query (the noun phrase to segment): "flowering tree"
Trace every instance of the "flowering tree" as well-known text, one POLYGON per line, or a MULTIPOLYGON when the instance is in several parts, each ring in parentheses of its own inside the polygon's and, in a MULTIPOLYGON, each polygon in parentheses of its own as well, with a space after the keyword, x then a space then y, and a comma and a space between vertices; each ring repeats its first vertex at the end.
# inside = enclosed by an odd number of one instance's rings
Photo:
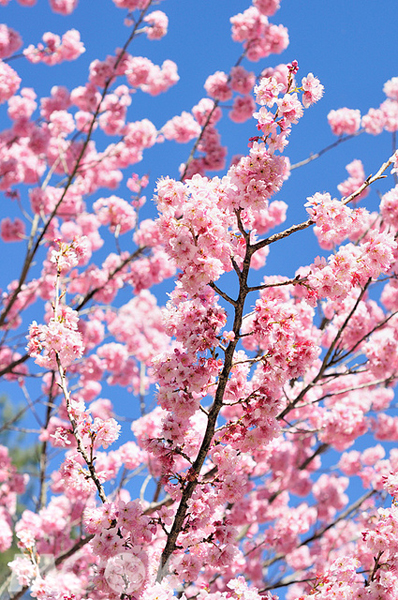
MULTIPOLYGON (((72 89, 57 86, 39 102, 34 89, 22 85, 15 58, 23 45, 18 32, 0 25, 0 97, 11 123, 1 134, 0 186, 6 202, 16 201, 20 215, 1 219, 1 240, 23 258, 16 277, 2 294, 0 371, 5 380, 23 389, 27 402, 27 421, 39 434, 38 476, 30 508, 19 514, 15 500, 23 493, 29 476, 17 471, 5 446, 0 446, 0 551, 9 551, 15 535, 19 547, 0 590, 9 598, 70 599, 142 599, 255 600, 259 598, 384 600, 398 597, 398 450, 379 443, 398 440, 398 419, 391 412, 398 369, 398 289, 397 285, 398 153, 382 157, 377 172, 367 176, 359 159, 347 164, 349 178, 339 185, 340 200, 320 191, 306 200, 307 219, 284 228, 287 205, 276 196, 295 169, 317 158, 321 152, 293 166, 285 154, 289 133, 308 108, 323 97, 323 84, 311 73, 300 75, 297 61, 253 72, 246 67, 288 47, 287 29, 271 22, 280 0, 259 0, 231 19, 233 40, 242 45, 242 54, 228 73, 217 71, 205 81, 206 96, 191 109, 157 127, 149 119, 133 120, 132 93, 159 95, 178 81, 177 66, 169 59, 160 66, 133 52, 138 34, 157 41, 167 33, 168 18, 151 0, 112 0, 125 14, 128 40, 111 55, 91 62, 87 81, 72 89), (178 180, 167 177, 158 180, 155 191, 156 218, 141 219, 148 179, 130 168, 144 159, 145 151, 164 139, 191 145, 178 180), (312 227, 322 253, 292 277, 260 274, 270 249, 312 227), (224 111, 235 124, 251 120, 254 134, 228 167, 217 126, 224 111), (356 205, 382 177, 390 182, 376 213, 356 205), (159 306, 151 287, 174 278, 166 307, 159 306), (116 416, 112 399, 123 393, 125 414, 116 416), (364 450, 351 448, 361 436, 367 441, 364 450), (356 475, 362 485, 348 486, 356 475), (130 432, 125 424, 134 413, 130 432)), ((328 114, 335 146, 360 134, 371 135, 398 131, 398 77, 384 84, 385 101, 362 117, 358 110, 342 108, 328 114)), ((50 66, 77 59, 86 49, 74 28, 60 36, 46 32, 41 43, 24 47, 21 59, 50 66)), ((73 13, 78 0, 50 0, 51 9, 65 15, 73 13)), ((1 424, 3 431, 12 428, 15 418, 1 424)), ((18 0, 21 5, 34 6, 35 0, 18 0)))

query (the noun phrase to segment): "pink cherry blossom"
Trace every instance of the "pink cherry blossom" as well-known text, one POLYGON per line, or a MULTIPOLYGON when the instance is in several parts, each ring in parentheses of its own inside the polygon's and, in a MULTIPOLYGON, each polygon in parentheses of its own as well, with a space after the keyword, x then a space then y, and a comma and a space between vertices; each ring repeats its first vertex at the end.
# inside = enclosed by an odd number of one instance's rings
POLYGON ((10 56, 20 48, 22 44, 22 40, 18 32, 8 27, 4 24, 0 24, 0 59, 6 58, 10 56))
POLYGON ((210 97, 223 102, 229 100, 232 96, 232 91, 229 83, 227 74, 221 71, 218 71, 212 75, 208 77, 205 83, 205 87, 206 91, 210 97))
POLYGON ((64 15, 68 15, 72 13, 76 8, 78 4, 78 0, 49 0, 50 5, 53 11, 64 15))
POLYGON ((7 64, 1 61, 0 62, 0 104, 8 100, 15 94, 18 89, 20 85, 21 80, 17 73, 7 64))
POLYGON ((327 118, 333 134, 341 136, 342 134, 351 135, 355 133, 360 129, 361 119, 360 111, 355 109, 342 108, 340 109, 330 111, 327 118))
POLYGON ((157 10, 150 13, 144 17, 144 21, 151 25, 147 28, 147 32, 148 39, 153 40, 159 40, 167 34, 168 22, 168 17, 163 11, 157 10))
POLYGON ((255 75, 253 72, 249 72, 243 67, 239 65, 231 69, 230 76, 230 85, 233 91, 237 92, 244 95, 249 94, 253 88, 255 83, 255 75))
POLYGON ((268 16, 272 16, 280 7, 280 0, 254 0, 253 4, 262 14, 268 16))
POLYGON ((240 97, 235 97, 233 104, 232 109, 229 113, 229 117, 233 122, 240 123, 244 122, 251 118, 256 109, 256 105, 251 95, 240 97))
POLYGON ((385 118, 382 110, 370 108, 367 114, 363 116, 361 121, 361 125, 367 133, 374 135, 378 135, 383 131, 385 123, 385 118))
POLYGON ((25 232, 25 225, 22 220, 17 218, 13 221, 7 217, 2 220, 0 226, 0 235, 2 240, 6 242, 11 242, 20 241, 24 238, 25 232))
POLYGON ((302 101, 305 108, 318 101, 323 97, 324 87, 319 81, 311 72, 307 76, 302 79, 302 89, 304 90, 303 99, 302 101))
POLYGON ((199 125, 191 114, 184 111, 180 116, 175 116, 164 125, 161 130, 166 139, 170 140, 174 140, 180 143, 185 143, 199 136, 201 129, 199 125))
POLYGON ((389 80, 384 84, 383 91, 386 95, 390 99, 398 101, 398 79, 397 77, 393 77, 393 78, 389 80))
MULTIPOLYGON (((398 230, 397 153, 377 156, 369 174, 358 144, 370 136, 355 136, 355 155, 349 145, 355 133, 392 134, 398 129, 397 77, 384 85, 387 98, 361 118, 359 110, 339 109, 328 114, 333 133, 344 138, 322 144, 293 164, 284 153, 290 137, 306 131, 305 109, 323 97, 323 86, 311 72, 298 80, 298 61, 265 68, 265 60, 253 74, 247 64, 282 51, 290 41, 285 27, 270 22, 281 0, 255 0, 231 19, 233 41, 243 44, 232 65, 215 63, 205 85, 208 96, 178 110, 178 87, 168 103, 148 97, 165 92, 180 79, 176 63, 167 58, 167 44, 158 44, 159 64, 140 54, 167 33, 168 17, 150 0, 113 0, 108 10, 124 9, 125 37, 109 48, 107 36, 102 37, 103 55, 90 55, 89 70, 69 88, 57 84, 41 99, 32 87, 19 88, 20 78, 7 64, 22 43, 16 31, 0 26, 0 100, 7 101, 8 126, 0 135, 0 188, 3 192, 2 242, 21 241, 5 247, 3 264, 17 271, 0 293, 0 370, 14 404, 23 394, 24 406, 9 418, 5 402, 0 432, 9 434, 10 450, 0 445, 0 551, 8 553, 12 587, 12 600, 23 593, 42 600, 115 600, 125 594, 139 600, 184 598, 202 600, 349 600, 398 598, 398 448, 398 420, 394 393, 398 377, 398 230), (311 184, 313 168, 327 169, 328 152, 345 152, 346 170, 328 169, 329 183, 315 186, 305 201, 295 171, 302 166, 311 184), (39 443, 37 470, 32 455, 31 488, 24 467, 12 464, 15 431, 39 443), (188 143, 170 174, 163 154, 175 143, 188 143), (237 155, 231 158, 223 121, 233 128, 237 155), (139 95, 145 92, 148 111, 140 114, 139 95), (366 207, 355 204, 369 192, 373 198, 366 207), (297 268, 304 245, 309 260, 297 268), (335 186, 343 199, 332 198, 335 186), (293 189, 295 210, 289 208, 293 189)), ((42 68, 33 62, 55 65, 54 78, 85 50, 77 30, 71 28, 62 35, 46 32, 38 45, 26 42, 24 75, 42 68)), ((77 0, 50 0, 50 8, 72 20, 80 16, 77 0)), ((207 65, 205 30, 200 58, 207 65)), ((18 0, 20 5, 31 6, 35 0, 18 0)))
POLYGON ((74 29, 66 32, 61 39, 58 35, 48 32, 43 35, 43 40, 44 44, 39 43, 37 47, 31 45, 26 48, 23 52, 25 56, 30 62, 35 63, 43 62, 48 65, 53 65, 58 64, 64 60, 76 60, 85 50, 84 46, 80 39, 80 33, 74 29))

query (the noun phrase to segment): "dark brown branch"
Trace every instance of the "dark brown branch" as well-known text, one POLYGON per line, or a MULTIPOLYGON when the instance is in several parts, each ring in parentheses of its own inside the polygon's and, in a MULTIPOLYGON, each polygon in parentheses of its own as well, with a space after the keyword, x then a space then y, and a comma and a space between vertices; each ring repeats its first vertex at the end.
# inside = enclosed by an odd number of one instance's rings
POLYGON ((223 369, 219 377, 218 383, 213 404, 209 412, 207 425, 203 440, 196 459, 190 470, 194 476, 190 480, 185 482, 180 503, 177 509, 175 517, 162 554, 158 572, 157 580, 161 581, 165 573, 166 566, 169 559, 177 547, 177 538, 183 527, 186 518, 188 507, 188 501, 192 496, 198 482, 199 475, 204 463, 211 445, 213 438, 219 413, 223 405, 223 399, 229 376, 233 363, 233 357, 239 338, 240 329, 242 324, 244 305, 246 297, 248 293, 247 282, 250 266, 250 262, 252 253, 250 245, 247 244, 245 257, 240 278, 240 286, 239 295, 236 303, 233 327, 233 331, 235 335, 235 339, 231 341, 226 349, 223 369))
POLYGON ((231 298, 230 297, 230 296, 221 290, 214 282, 210 282, 208 285, 219 295, 225 300, 229 303, 233 305, 235 308, 236 304, 236 301, 231 298))

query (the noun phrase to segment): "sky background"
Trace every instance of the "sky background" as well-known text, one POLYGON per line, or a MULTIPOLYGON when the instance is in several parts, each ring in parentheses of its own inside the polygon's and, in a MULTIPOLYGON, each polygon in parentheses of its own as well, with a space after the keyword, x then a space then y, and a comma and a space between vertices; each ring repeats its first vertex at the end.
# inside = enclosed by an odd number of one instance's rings
MULTIPOLYGON (((328 111, 342 107, 357 108, 365 115, 370 107, 376 108, 385 98, 382 89, 385 82, 398 74, 396 44, 398 37, 398 2, 393 0, 282 0, 280 9, 269 21, 288 27, 291 44, 284 53, 253 63, 245 60, 242 65, 258 74, 266 67, 299 60, 298 79, 312 71, 325 87, 324 99, 306 111, 299 125, 294 126, 286 153, 294 164, 335 141, 326 119, 328 111)), ((154 97, 137 92, 128 113, 131 121, 149 117, 159 130, 166 121, 184 110, 189 111, 205 94, 203 86, 208 75, 220 69, 228 72, 242 52, 242 46, 231 39, 229 18, 250 6, 248 0, 165 0, 153 8, 165 11, 169 18, 169 34, 160 41, 149 41, 141 35, 128 50, 134 55, 146 56, 159 65, 167 58, 177 62, 180 81, 165 94, 154 97)), ((66 17, 52 13, 46 0, 39 0, 34 8, 26 8, 11 0, 8 6, 0 8, 0 20, 21 33, 25 48, 29 43, 37 44, 46 30, 60 34, 73 27, 79 30, 87 51, 76 61, 52 67, 30 64, 22 58, 9 63, 18 71, 25 87, 33 87, 39 97, 49 95, 52 85, 64 85, 71 89, 86 82, 90 62, 96 58, 102 59, 124 44, 130 30, 122 24, 127 11, 117 9, 111 0, 81 0, 73 14, 66 17)), ((362 135, 341 145, 312 163, 294 171, 275 199, 283 200, 289 205, 286 226, 308 218, 304 206, 307 196, 326 191, 338 197, 337 185, 348 177, 344 166, 358 157, 364 162, 366 175, 375 173, 392 152, 391 134, 385 133, 377 137, 362 135)), ((143 162, 126 171, 127 177, 134 171, 141 175, 149 172, 148 201, 142 212, 143 218, 155 215, 150 199, 156 180, 161 176, 178 177, 178 167, 189 156, 190 146, 165 141, 145 153, 143 162)), ((309 264, 320 251, 311 230, 286 240, 272 248, 262 275, 282 274, 291 277, 300 265, 309 264)), ((228 147, 228 165, 233 155, 246 153, 248 138, 257 134, 254 120, 241 125, 233 124, 226 114, 219 125, 222 144, 228 147)), ((24 251, 23 244, 1 244, 0 288, 4 289, 9 281, 19 275, 20 268, 16 266, 24 251)), ((377 191, 384 192, 393 185, 391 177, 388 182, 378 182, 365 201, 367 207, 375 208, 378 202, 377 191)), ((18 214, 16 205, 3 196, 0 201, 0 218, 18 214)), ((7 385, 2 389, 17 403, 23 400, 22 391, 7 385)), ((0 109, 1 130, 10 125, 4 104, 0 109)), ((129 199, 129 193, 123 188, 114 192, 99 193, 93 199, 115 193, 129 199)), ((169 284, 159 290, 160 301, 164 303, 169 284)), ((23 201, 27 203, 27 187, 21 189, 23 201)), ((110 138, 103 138, 99 145, 111 142, 110 138)), ((42 321, 42 313, 33 317, 42 321)), ((129 238, 123 244, 128 248, 129 238)))

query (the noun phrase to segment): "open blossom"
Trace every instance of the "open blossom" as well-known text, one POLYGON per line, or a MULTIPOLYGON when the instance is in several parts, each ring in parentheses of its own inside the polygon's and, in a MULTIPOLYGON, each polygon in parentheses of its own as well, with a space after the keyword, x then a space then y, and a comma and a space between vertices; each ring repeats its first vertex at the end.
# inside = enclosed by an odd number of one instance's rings
POLYGON ((225 101, 229 100, 232 96, 232 92, 230 84, 228 81, 228 77, 227 74, 221 71, 217 71, 212 75, 209 76, 206 81, 204 86, 207 92, 210 97, 221 101, 225 101))
POLYGON ((180 116, 177 115, 170 120, 166 122, 161 131, 166 139, 175 141, 181 143, 185 143, 199 136, 201 131, 201 127, 191 114, 185 111, 184 110, 180 116))
POLYGON ((53 111, 50 117, 49 130, 53 137, 62 138, 66 137, 75 130, 75 124, 73 116, 69 112, 62 110, 57 111, 53 111))
POLYGON ((150 13, 144 17, 144 21, 151 25, 147 28, 146 32, 148 39, 153 40, 157 40, 162 38, 167 34, 168 22, 168 17, 163 11, 157 10, 150 13))
POLYGON ((101 198, 94 203, 93 208, 97 215, 102 225, 109 225, 112 232, 123 234, 135 227, 136 221, 136 211, 128 202, 114 195, 107 198, 101 198))
POLYGON ((385 117, 382 110, 378 109, 370 108, 367 114, 363 116, 361 122, 361 126, 365 129, 366 133, 374 135, 378 135, 383 131, 385 124, 385 117))
POLYGON ((341 109, 329 111, 327 118, 333 134, 340 136, 344 134, 351 135, 355 133, 359 130, 361 123, 361 115, 359 110, 355 109, 341 108, 341 109))
POLYGON ((61 314, 50 319, 48 325, 38 325, 35 320, 29 328, 28 342, 27 351, 35 360, 37 364, 48 369, 58 370, 57 356, 63 368, 67 368, 75 360, 82 356, 84 347, 81 333, 77 329, 78 318, 77 313, 68 307, 62 307, 61 314))
POLYGON ((380 209, 384 220, 398 230, 398 186, 396 186, 390 190, 382 196, 382 199, 380 205, 380 209))
POLYGON ((153 96, 155 96, 165 92, 172 86, 176 84, 179 80, 177 65, 174 61, 168 59, 162 62, 162 66, 154 65, 145 84, 140 85, 141 90, 153 96))
POLYGON ((25 56, 30 62, 35 63, 43 62, 48 65, 53 65, 58 64, 65 60, 71 61, 77 59, 81 54, 85 52, 85 48, 80 39, 80 34, 77 30, 73 29, 63 34, 62 39, 56 34, 48 32, 43 35, 43 43, 39 43, 36 48, 34 45, 29 45, 23 52, 25 56))
POLYGON ((232 40, 244 43, 244 47, 247 51, 246 55, 249 60, 256 61, 267 56, 272 53, 280 53, 289 45, 289 39, 287 29, 281 25, 277 26, 269 23, 267 17, 256 6, 252 6, 242 13, 231 17, 232 29, 232 40))
POLYGON ((384 85, 383 90, 387 97, 393 100, 398 101, 398 77, 393 77, 393 78, 387 81, 384 85))
POLYGON ((8 100, 8 110, 7 112, 9 117, 14 120, 29 118, 37 107, 37 103, 35 102, 36 94, 32 88, 22 88, 20 94, 21 95, 15 95, 8 100))
POLYGON ((133 87, 137 87, 148 82, 150 78, 152 72, 155 67, 151 60, 145 57, 136 56, 130 58, 128 62, 128 68, 125 73, 128 83, 133 87))
POLYGON ((279 113, 285 118, 288 123, 297 123, 303 114, 303 107, 298 97, 297 92, 292 94, 286 94, 281 98, 277 100, 277 104, 279 113))
POLYGON ((222 111, 220 107, 216 107, 214 110, 214 102, 209 98, 202 98, 197 105, 192 108, 192 113, 200 126, 204 126, 211 112, 211 116, 209 120, 209 124, 214 126, 216 122, 220 120, 222 116, 222 111))
POLYGON ((268 207, 268 199, 282 187, 285 168, 285 158, 271 154, 267 150, 265 145, 260 143, 255 142, 251 148, 249 156, 241 158, 238 164, 231 167, 228 174, 232 185, 229 193, 233 203, 242 208, 252 207, 256 209, 260 209, 268 207))
POLYGON ((385 121, 384 126, 385 130, 392 132, 398 131, 398 102, 388 97, 380 106, 385 121))
MULTIPOLYGON (((349 178, 337 186, 339 191, 343 197, 347 197, 358 189, 364 183, 365 179, 365 173, 363 165, 360 160, 354 160, 346 166, 346 170, 347 170, 350 176, 349 178)), ((369 192, 369 188, 366 188, 360 195, 356 197, 356 201, 365 198, 369 192)))
POLYGON ((79 0, 49 0, 51 8, 55 12, 65 15, 71 14, 77 6, 79 0))
POLYGON ((140 9, 140 10, 145 8, 148 4, 148 0, 113 0, 113 1, 117 7, 132 10, 140 9))
POLYGON ((234 100, 232 110, 228 114, 231 120, 237 123, 241 123, 246 121, 252 117, 256 109, 256 106, 253 98, 249 95, 241 97, 237 96, 234 100))
POLYGON ((271 108, 275 103, 280 93, 285 91, 283 83, 278 82, 278 80, 274 77, 263 77, 258 85, 254 89, 256 96, 256 102, 261 105, 265 105, 271 108))
POLYGON ((118 439, 121 427, 114 418, 111 418, 104 420, 96 416, 92 429, 95 434, 95 447, 99 447, 101 446, 106 449, 111 444, 118 439))
POLYGON ((7 64, 0 60, 0 104, 6 101, 14 95, 18 89, 20 85, 21 80, 16 71, 7 64))
MULTIPOLYGON (((284 84, 283 85, 282 93, 286 93, 288 88, 289 79, 292 77, 292 73, 289 70, 288 65, 283 63, 274 67, 269 67, 263 70, 261 74, 260 82, 264 78, 268 78, 275 77, 278 83, 284 84)), ((295 86, 295 81, 293 77, 292 81, 292 85, 295 86)))
POLYGON ((84 264, 90 255, 88 239, 84 235, 79 238, 74 238, 71 243, 67 243, 59 241, 58 240, 57 249, 50 250, 50 261, 56 265, 58 273, 63 274, 67 273, 74 267, 80 264, 84 264))
POLYGON ((395 473, 391 473, 387 476, 384 479, 384 487, 388 492, 391 496, 397 497, 398 495, 398 474, 396 471, 395 473))
POLYGON ((2 219, 0 227, 0 235, 2 240, 6 242, 21 241, 25 234, 25 224, 21 219, 17 218, 13 221, 8 217, 5 217, 7 218, 2 219))
POLYGON ((262 14, 266 16, 272 16, 280 7, 280 0, 253 0, 253 4, 261 13, 262 14))
POLYGON ((8 27, 4 24, 0 24, 0 59, 6 58, 10 56, 20 48, 22 44, 22 40, 18 32, 8 27))
POLYGON ((245 68, 239 65, 232 68, 230 74, 230 85, 233 90, 241 94, 245 95, 250 93, 253 88, 255 84, 256 78, 254 72, 248 72, 245 68))
POLYGON ((324 90, 324 86, 320 83, 318 78, 314 77, 315 76, 311 72, 307 76, 302 79, 302 88, 304 92, 302 100, 304 107, 307 108, 312 104, 316 102, 322 98, 324 90))

